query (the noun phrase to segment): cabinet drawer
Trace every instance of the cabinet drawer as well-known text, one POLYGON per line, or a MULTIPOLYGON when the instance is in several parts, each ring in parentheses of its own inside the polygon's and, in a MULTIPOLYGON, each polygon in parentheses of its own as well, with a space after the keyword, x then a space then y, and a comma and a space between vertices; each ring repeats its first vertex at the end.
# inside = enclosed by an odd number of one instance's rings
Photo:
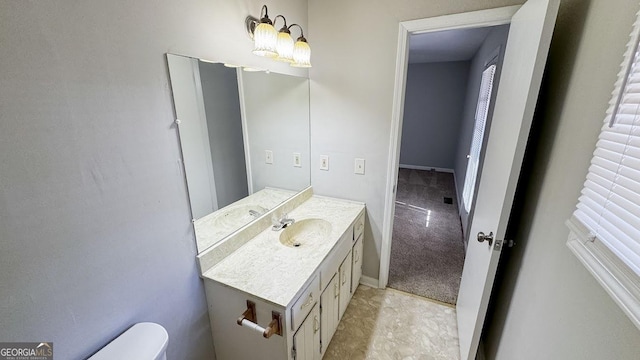
POLYGON ((364 226, 365 216, 364 212, 363 212, 354 223, 353 232, 353 240, 356 240, 363 234, 364 230, 364 226))
POLYGON ((295 302, 293 306, 291 311, 292 321, 292 330, 296 330, 302 323, 306 316, 311 310, 318 301, 320 297, 320 292, 318 275, 317 277, 316 275, 310 284, 303 292, 295 302))

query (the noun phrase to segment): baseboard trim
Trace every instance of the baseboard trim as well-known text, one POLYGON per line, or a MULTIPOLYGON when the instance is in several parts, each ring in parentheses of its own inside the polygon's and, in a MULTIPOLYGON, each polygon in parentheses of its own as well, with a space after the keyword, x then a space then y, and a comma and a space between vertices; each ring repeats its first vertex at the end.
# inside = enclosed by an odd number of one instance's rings
POLYGON ((411 165, 405 164, 401 164, 400 163, 399 168, 409 169, 420 170, 434 170, 439 172, 454 173, 454 169, 435 167, 431 166, 411 165))
POLYGON ((360 284, 361 284, 374 288, 379 288, 379 283, 378 279, 376 279, 363 275, 362 275, 360 279, 360 284))

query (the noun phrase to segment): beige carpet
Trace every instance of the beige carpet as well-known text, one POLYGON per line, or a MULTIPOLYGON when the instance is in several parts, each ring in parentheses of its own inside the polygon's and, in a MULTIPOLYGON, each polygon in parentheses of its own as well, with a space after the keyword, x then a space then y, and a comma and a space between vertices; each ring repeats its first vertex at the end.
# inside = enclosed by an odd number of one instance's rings
POLYGON ((464 261, 464 248, 453 174, 443 172, 400 169, 399 174, 391 253, 390 269, 388 287, 451 304, 456 303, 464 261), (445 197, 453 199, 451 204, 445 203, 445 197))

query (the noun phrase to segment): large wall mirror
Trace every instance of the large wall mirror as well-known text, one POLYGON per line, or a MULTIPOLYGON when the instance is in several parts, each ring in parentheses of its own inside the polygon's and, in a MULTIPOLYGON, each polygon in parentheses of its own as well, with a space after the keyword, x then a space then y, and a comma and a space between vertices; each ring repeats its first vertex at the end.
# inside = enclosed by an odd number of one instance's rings
POLYGON ((169 70, 189 195, 199 253, 220 241, 241 227, 257 219, 271 209, 310 185, 309 94, 309 80, 305 78, 226 65, 179 55, 167 54, 169 70))

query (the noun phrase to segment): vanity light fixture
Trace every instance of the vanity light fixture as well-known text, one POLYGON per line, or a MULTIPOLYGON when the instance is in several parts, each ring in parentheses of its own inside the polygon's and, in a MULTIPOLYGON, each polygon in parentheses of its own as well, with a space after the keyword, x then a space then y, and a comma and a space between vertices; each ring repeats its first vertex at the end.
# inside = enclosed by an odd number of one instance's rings
POLYGON ((300 25, 296 24, 287 25, 286 18, 281 15, 275 16, 273 22, 269 19, 267 6, 264 4, 261 10, 260 20, 250 15, 245 20, 245 24, 248 32, 254 41, 254 48, 253 53, 260 56, 270 57, 276 60, 290 63, 291 67, 311 67, 310 58, 311 49, 303 33, 303 29, 300 25), (291 27, 298 27, 300 30, 300 35, 294 43, 291 33, 291 27), (278 18, 282 18, 284 24, 277 33, 274 26, 278 18))

